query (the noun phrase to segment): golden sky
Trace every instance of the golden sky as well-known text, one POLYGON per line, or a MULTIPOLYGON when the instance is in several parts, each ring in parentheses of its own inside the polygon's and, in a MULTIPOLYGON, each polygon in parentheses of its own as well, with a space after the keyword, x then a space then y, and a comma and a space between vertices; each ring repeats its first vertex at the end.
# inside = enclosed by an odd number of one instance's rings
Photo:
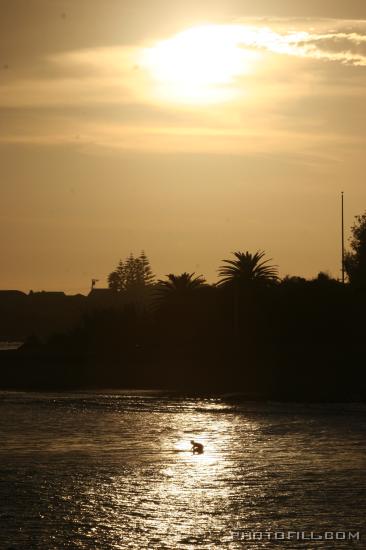
POLYGON ((321 269, 339 277, 340 259, 340 192, 344 189, 347 230, 356 214, 366 211, 366 188, 364 180, 366 121, 366 4, 364 0, 256 0, 206 0, 0 0, 0 159, 1 163, 0 250, 2 261, 0 288, 64 290, 70 293, 87 292, 92 277, 100 278, 100 287, 120 258, 145 250, 158 277, 170 272, 194 271, 214 282, 221 259, 230 257, 231 251, 264 249, 284 274, 315 276, 321 269))

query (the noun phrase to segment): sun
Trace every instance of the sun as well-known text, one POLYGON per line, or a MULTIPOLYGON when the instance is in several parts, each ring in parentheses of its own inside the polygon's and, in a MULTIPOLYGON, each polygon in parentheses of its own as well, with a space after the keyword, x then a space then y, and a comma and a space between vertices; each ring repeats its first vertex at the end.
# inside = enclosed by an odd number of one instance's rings
POLYGON ((235 82, 239 76, 247 74, 251 70, 254 60, 259 57, 259 53, 242 48, 243 27, 232 25, 206 25, 185 30, 169 39, 162 41, 151 47, 143 50, 141 61, 141 65, 149 71, 155 83, 155 91, 166 100, 187 103, 207 103, 227 101, 233 98, 238 92, 235 82))

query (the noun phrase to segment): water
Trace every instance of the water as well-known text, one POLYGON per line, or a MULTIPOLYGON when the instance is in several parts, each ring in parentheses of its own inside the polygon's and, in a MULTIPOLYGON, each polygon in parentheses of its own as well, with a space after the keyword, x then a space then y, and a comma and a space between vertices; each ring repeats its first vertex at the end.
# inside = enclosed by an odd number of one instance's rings
POLYGON ((187 398, 161 393, 130 392, 49 394, 1 392, 0 397, 0 525, 0 548, 9 550, 110 549, 201 549, 274 548, 366 548, 364 525, 366 514, 366 405, 317 405, 244 403, 240 405, 227 403, 219 399, 187 398), (326 531, 360 531, 361 542, 237 541, 238 528, 247 531, 312 531, 322 534, 326 531), (201 455, 193 455, 188 451, 191 438, 204 443, 206 451, 201 455))
POLYGON ((0 351, 15 350, 20 348, 23 344, 23 342, 13 341, 0 341, 0 351))

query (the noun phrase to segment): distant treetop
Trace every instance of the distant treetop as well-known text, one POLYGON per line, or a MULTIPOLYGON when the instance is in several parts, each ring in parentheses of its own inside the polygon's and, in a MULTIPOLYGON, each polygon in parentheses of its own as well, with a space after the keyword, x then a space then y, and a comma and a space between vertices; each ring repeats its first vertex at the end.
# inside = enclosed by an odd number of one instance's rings
POLYGON ((120 260, 114 271, 111 272, 108 277, 108 284, 109 288, 117 292, 139 289, 153 285, 155 278, 151 268, 149 260, 144 251, 142 251, 139 257, 134 257, 132 252, 124 261, 120 260))
POLYGON ((351 229, 352 235, 350 239, 350 243, 351 251, 347 252, 345 256, 345 269, 351 284, 361 287, 366 287, 366 212, 363 214, 355 217, 355 222, 351 229))
POLYGON ((265 252, 259 250, 253 254, 247 251, 243 252, 238 251, 233 253, 235 260, 223 260, 224 265, 219 268, 219 274, 221 278, 219 282, 219 286, 237 284, 246 286, 250 284, 257 283, 265 285, 273 284, 279 280, 277 267, 272 265, 267 265, 270 259, 261 261, 265 257, 265 252))

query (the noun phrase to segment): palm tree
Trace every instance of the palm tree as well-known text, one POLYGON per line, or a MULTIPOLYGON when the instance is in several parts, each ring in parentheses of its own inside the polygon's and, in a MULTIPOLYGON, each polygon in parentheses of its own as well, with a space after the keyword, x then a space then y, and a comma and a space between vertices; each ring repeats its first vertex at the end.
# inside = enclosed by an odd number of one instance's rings
POLYGON ((246 286, 254 284, 258 284, 261 286, 269 286, 279 280, 277 266, 267 265, 270 260, 262 260, 266 253, 260 250, 253 254, 247 251, 245 253, 241 252, 234 252, 235 260, 222 260, 226 265, 219 267, 219 274, 221 278, 218 284, 219 286, 235 285, 246 286))
POLYGON ((179 275, 169 274, 167 276, 167 280, 159 280, 156 287, 156 291, 160 299, 164 299, 170 296, 187 297, 196 291, 206 287, 207 286, 206 281, 202 275, 196 277, 194 272, 192 273, 185 272, 179 275))

